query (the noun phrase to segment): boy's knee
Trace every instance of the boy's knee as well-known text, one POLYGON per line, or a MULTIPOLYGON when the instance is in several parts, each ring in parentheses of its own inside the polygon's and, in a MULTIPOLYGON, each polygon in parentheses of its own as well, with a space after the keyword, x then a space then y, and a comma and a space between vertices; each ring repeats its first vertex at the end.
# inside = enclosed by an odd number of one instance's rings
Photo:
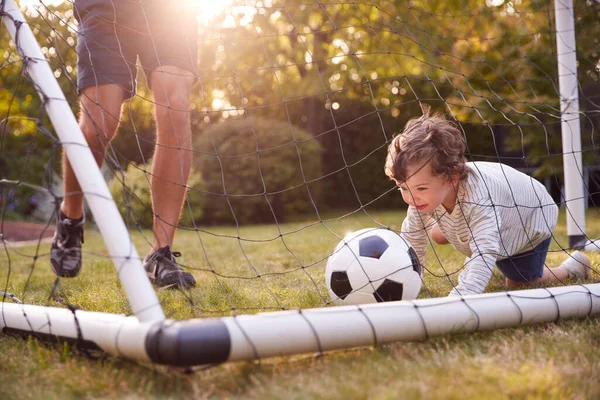
POLYGON ((431 239, 436 243, 440 245, 444 245, 449 243, 449 242, 443 234, 437 225, 435 225, 431 231, 431 239))
POLYGON ((449 243, 447 239, 442 235, 432 235, 432 239, 435 243, 440 245, 444 245, 449 243))
POLYGON ((510 289, 523 288, 531 285, 536 283, 537 280, 536 280, 529 282, 518 281, 514 281, 506 277, 505 278, 505 286, 510 289))

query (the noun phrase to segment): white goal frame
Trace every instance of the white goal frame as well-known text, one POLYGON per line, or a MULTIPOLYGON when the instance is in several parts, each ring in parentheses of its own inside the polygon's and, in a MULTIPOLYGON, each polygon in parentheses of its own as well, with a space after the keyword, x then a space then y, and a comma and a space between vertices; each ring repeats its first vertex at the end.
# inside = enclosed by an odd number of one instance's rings
MULTIPOLYGON (((190 366, 311 352, 319 352, 400 341, 413 341, 450 333, 473 332, 555 321, 562 318, 583 318, 600 313, 600 284, 592 284, 503 292, 461 297, 425 299, 365 305, 276 312, 228 317, 179 321, 166 319, 120 214, 73 114, 34 36, 14 0, 3 0, 5 14, 2 19, 26 63, 27 72, 43 99, 46 110, 62 143, 111 256, 132 308, 134 316, 1 302, 0 307, 0 328, 5 333, 30 335, 76 342, 80 345, 98 348, 110 354, 137 360, 177 366, 190 366)), ((568 233, 579 241, 585 229, 582 173, 572 0, 555 0, 556 14, 565 173, 572 178, 567 180, 566 201, 570 208, 568 233)))

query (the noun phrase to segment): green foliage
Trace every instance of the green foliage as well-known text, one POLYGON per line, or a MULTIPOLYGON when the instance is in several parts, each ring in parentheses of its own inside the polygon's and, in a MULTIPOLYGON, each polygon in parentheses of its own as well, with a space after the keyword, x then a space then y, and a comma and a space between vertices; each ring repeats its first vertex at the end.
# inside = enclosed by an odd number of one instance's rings
POLYGON ((321 158, 323 154, 323 147, 307 132, 286 122, 252 118, 239 118, 214 125, 201 134, 195 142, 194 147, 199 153, 194 156, 195 169, 203 172, 207 194, 204 216, 205 223, 221 222, 226 223, 268 222, 281 221, 295 215, 312 211, 314 203, 318 203, 322 193, 322 185, 318 179, 322 176, 321 158))
MULTIPOLYGON (((520 167, 535 167, 538 178, 562 173, 561 144, 554 13, 551 3, 540 0, 518 3, 462 0, 447 2, 423 2, 379 1, 367 4, 341 3, 286 7, 282 10, 253 14, 253 23, 220 30, 218 35, 225 38, 220 44, 203 48, 203 59, 214 60, 214 64, 202 67, 205 75, 219 75, 206 86, 210 104, 212 87, 222 90, 224 97, 236 108, 251 108, 262 116, 284 120, 288 119, 317 136, 327 137, 333 128, 331 114, 324 106, 334 102, 357 105, 356 111, 339 110, 359 116, 359 110, 383 110, 399 120, 395 128, 381 133, 388 135, 399 130, 408 117, 421 114, 413 105, 420 101, 432 104, 435 110, 444 112, 459 122, 468 140, 470 159, 508 162, 520 167)), ((578 70, 581 93, 581 106, 587 115, 581 120, 585 164, 598 163, 594 145, 599 122, 597 111, 598 75, 597 71, 600 6, 596 2, 575 3, 578 70)), ((371 191, 355 193, 345 170, 328 179, 345 183, 336 194, 353 207, 374 197, 371 191)), ((371 133, 373 128, 366 114, 345 129, 371 133)), ((393 204, 385 196, 374 205, 383 207, 393 204)), ((346 167, 339 157, 344 148, 334 158, 334 164, 341 168, 346 167)), ((224 12, 213 21, 218 25, 227 16, 224 12)), ((363 174, 357 173, 354 181, 360 185, 363 174)), ((366 169, 374 172, 380 169, 374 165, 366 169)), ((325 171, 331 172, 324 159, 325 171)), ((328 156, 332 149, 325 144, 328 156)))
MULTIPOLYGON (((322 163, 323 184, 332 189, 318 201, 313 199, 319 209, 343 206, 353 208, 373 202, 374 207, 383 208, 398 205, 393 196, 382 196, 389 187, 381 170, 386 142, 410 117, 420 115, 418 102, 425 102, 459 122, 467 138, 471 159, 498 161, 500 156, 518 166, 535 167, 537 177, 561 175, 562 165, 554 12, 552 3, 545 0, 514 2, 459 0, 446 2, 381 0, 365 3, 317 3, 297 4, 274 0, 271 7, 223 7, 199 31, 199 84, 192 89, 192 130, 198 134, 209 120, 214 125, 243 111, 254 118, 281 121, 305 129, 325 147, 322 163)), ((23 66, 8 35, 0 35, 0 119, 5 118, 0 133, 0 178, 43 184, 42 168, 58 170, 57 157, 49 164, 53 143, 47 136, 34 139, 36 117, 52 132, 52 126, 40 111, 41 101, 22 70, 23 66), (35 151, 24 150, 35 140, 35 151)), ((578 73, 582 114, 581 121, 584 165, 598 163, 596 146, 600 117, 597 111, 598 75, 597 71, 600 6, 597 2, 575 2, 578 73)), ((76 82, 75 22, 70 1, 29 10, 26 16, 74 112, 78 112, 76 82)), ((155 143, 152 96, 143 79, 138 79, 138 94, 124 106, 119 132, 107 161, 121 167, 150 158, 155 143)), ((33 211, 27 204, 33 193, 27 189, 19 193, 17 214, 28 215, 33 211)), ((273 220, 266 205, 255 220, 273 220)), ((260 196, 263 189, 236 195, 260 196)))
MULTIPOLYGON (((134 225, 143 228, 151 228, 153 223, 152 202, 152 193, 150 184, 152 177, 150 170, 151 159, 146 167, 142 164, 130 164, 127 168, 123 175, 118 174, 113 178, 109 184, 110 191, 118 207, 126 222, 130 226, 134 225)), ((192 192, 198 190, 202 184, 202 174, 192 171, 188 180, 188 195, 184 208, 187 209, 188 201, 193 213, 193 219, 198 220, 202 217, 203 203, 203 199, 192 192)))
MULTIPOLYGON (((0 36, 0 180, 16 181, 49 188, 54 182, 54 171, 59 170, 60 149, 48 118, 41 110, 42 102, 34 87, 25 76, 25 67, 6 29, 2 26, 0 36)), ((68 17, 71 6, 66 4, 56 5, 53 16, 41 16, 36 12, 27 13, 26 17, 42 50, 66 94, 68 102, 75 101, 76 95, 64 73, 69 69, 73 72, 76 55, 74 49, 65 42, 70 37, 74 44, 73 33, 65 24, 55 23, 52 33, 48 23, 48 17, 55 22, 61 17, 68 17)), ((0 207, 5 209, 4 214, 20 218, 33 218, 36 208, 46 195, 28 186, 0 185, 0 207)))
POLYGON ((7 213, 15 216, 32 218, 36 209, 45 198, 45 193, 19 183, 24 183, 47 187, 52 186, 55 167, 58 163, 58 157, 51 139, 36 131, 35 124, 31 125, 25 123, 21 129, 25 129, 22 133, 12 125, 7 127, 6 134, 2 143, 4 148, 0 160, 0 178, 14 183, 0 184, 0 209, 4 208, 7 213))
POLYGON ((384 208, 401 205, 400 197, 395 193, 386 193, 396 186, 383 173, 383 168, 389 143, 395 133, 399 132, 407 120, 416 115, 417 105, 404 107, 396 113, 392 114, 392 110, 374 106, 371 102, 343 98, 335 98, 323 108, 325 112, 320 121, 312 121, 313 126, 318 126, 318 130, 323 133, 317 137, 326 149, 323 159, 324 174, 323 183, 329 188, 322 202, 330 209, 356 209, 368 205, 377 208, 384 208))

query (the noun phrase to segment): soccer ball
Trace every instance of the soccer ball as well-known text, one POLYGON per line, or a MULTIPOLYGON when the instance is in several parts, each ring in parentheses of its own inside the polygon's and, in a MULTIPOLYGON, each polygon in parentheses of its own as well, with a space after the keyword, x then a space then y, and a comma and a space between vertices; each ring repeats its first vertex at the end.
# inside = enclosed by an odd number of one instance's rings
POLYGON ((337 304, 348 305, 416 299, 420 291, 422 282, 421 276, 422 270, 416 253, 401 236, 391 230, 376 228, 367 228, 348 234, 337 246, 328 260, 326 267, 326 282, 330 296, 337 304))

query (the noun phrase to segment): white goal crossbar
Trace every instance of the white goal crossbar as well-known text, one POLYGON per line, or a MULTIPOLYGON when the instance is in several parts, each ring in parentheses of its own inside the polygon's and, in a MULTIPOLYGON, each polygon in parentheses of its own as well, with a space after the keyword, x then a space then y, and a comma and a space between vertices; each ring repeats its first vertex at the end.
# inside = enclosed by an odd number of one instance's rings
POLYGON ((3 303, 0 327, 5 333, 31 334, 73 341, 100 349, 112 355, 176 366, 192 366, 304 353, 323 352, 339 349, 378 345, 392 342, 421 340, 437 336, 456 333, 469 333, 549 322, 567 318, 585 318, 600 313, 600 284, 590 284, 494 293, 461 297, 425 299, 364 305, 286 311, 210 319, 196 319, 181 321, 139 322, 137 318, 111 314, 27 305, 3 303))

